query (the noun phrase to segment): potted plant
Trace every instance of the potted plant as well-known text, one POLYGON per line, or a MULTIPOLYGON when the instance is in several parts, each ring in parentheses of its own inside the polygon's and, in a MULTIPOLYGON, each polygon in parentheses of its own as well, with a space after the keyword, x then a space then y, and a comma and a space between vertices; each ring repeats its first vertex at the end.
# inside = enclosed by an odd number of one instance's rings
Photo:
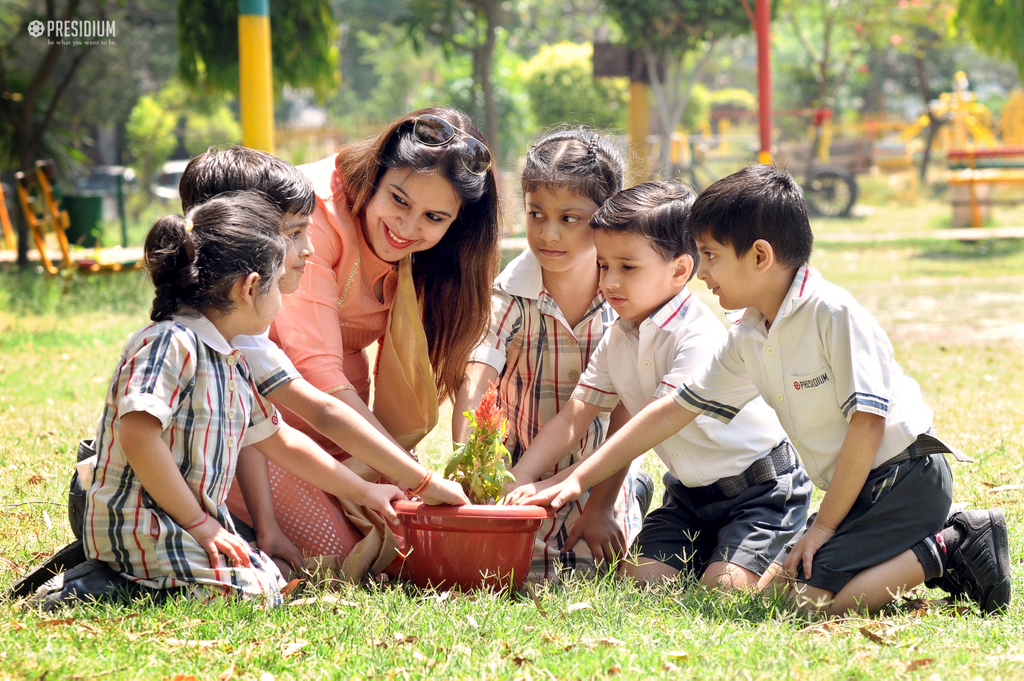
POLYGON ((460 483, 472 503, 465 506, 429 506, 417 501, 395 501, 394 506, 404 530, 406 553, 405 568, 411 580, 419 586, 504 589, 522 587, 529 569, 536 531, 551 510, 535 506, 506 506, 495 503, 502 497, 504 485, 515 481, 505 464, 508 451, 503 444, 508 424, 497 402, 497 389, 492 383, 477 408, 465 413, 470 422, 470 437, 467 443, 457 446, 445 469, 445 476, 460 483))

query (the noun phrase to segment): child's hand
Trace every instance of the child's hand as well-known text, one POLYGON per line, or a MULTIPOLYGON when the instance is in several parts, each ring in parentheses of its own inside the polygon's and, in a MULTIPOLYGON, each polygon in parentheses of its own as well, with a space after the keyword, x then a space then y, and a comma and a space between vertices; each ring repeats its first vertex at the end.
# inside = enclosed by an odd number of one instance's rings
POLYGON ((229 566, 236 566, 251 567, 248 544, 240 537, 226 530, 214 517, 207 514, 206 519, 196 526, 187 530, 206 551, 212 568, 220 567, 220 554, 223 553, 227 557, 229 566))
POLYGON ((509 505, 524 505, 524 500, 534 497, 540 492, 549 488, 555 484, 551 479, 529 483, 518 486, 513 486, 505 498, 505 503, 509 505))
POLYGON ((356 499, 357 503, 381 514, 387 522, 393 525, 398 524, 398 517, 391 504, 393 500, 404 498, 404 492, 395 485, 368 483, 360 499, 356 499))
POLYGON ((597 508, 598 504, 588 502, 584 507, 580 517, 571 528, 561 548, 564 552, 571 550, 578 540, 582 538, 586 541, 596 562, 605 562, 610 563, 616 558, 623 555, 626 550, 626 538, 624 530, 615 520, 613 510, 605 508, 597 508))
MULTIPOLYGON (((583 492, 575 477, 571 476, 566 480, 558 484, 539 490, 532 496, 517 500, 517 505, 548 505, 556 509, 562 508, 565 504, 577 499, 583 492)), ((538 487, 549 481, 543 483, 536 483, 538 487)))
POLYGON ((469 499, 465 494, 461 485, 451 480, 448 480, 435 474, 428 485, 419 495, 421 500, 428 505, 448 504, 453 505, 464 505, 469 503, 469 499))
POLYGON ((304 556, 275 523, 274 526, 263 529, 257 533, 256 543, 258 548, 270 557, 283 559, 292 569, 297 571, 301 569, 305 562, 304 556))
POLYGON ((783 564, 783 573, 791 579, 797 574, 798 567, 802 564, 805 578, 810 578, 812 574, 812 566, 813 558, 822 545, 828 541, 835 533, 834 529, 829 528, 813 523, 793 547, 783 564))

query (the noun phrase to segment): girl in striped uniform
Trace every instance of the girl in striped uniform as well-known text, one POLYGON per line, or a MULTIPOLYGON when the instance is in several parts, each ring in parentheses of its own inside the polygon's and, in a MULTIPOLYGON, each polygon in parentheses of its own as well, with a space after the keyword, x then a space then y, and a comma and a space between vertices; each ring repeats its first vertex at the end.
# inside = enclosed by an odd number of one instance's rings
POLYGON ((389 501, 402 495, 398 487, 367 483, 325 454, 311 440, 281 422, 273 406, 258 393, 243 355, 230 344, 235 335, 264 333, 282 304, 279 282, 285 270, 286 242, 280 231, 282 212, 257 192, 231 192, 195 207, 186 218, 174 214, 156 221, 145 242, 145 262, 156 289, 151 315, 153 322, 131 336, 114 371, 96 438, 97 461, 86 504, 84 541, 87 557, 103 561, 139 588, 159 590, 177 589, 204 600, 222 596, 266 598, 269 604, 279 603, 283 577, 272 560, 236 535, 225 501, 242 446, 258 442, 262 452, 291 472, 339 497, 352 499, 396 521, 389 501))

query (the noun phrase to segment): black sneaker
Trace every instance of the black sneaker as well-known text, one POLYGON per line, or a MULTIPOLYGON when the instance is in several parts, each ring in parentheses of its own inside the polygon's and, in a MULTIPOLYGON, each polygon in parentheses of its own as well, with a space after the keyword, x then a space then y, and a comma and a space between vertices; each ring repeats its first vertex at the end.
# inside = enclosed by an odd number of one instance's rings
POLYGON ((958 549, 948 557, 946 570, 940 582, 941 586, 954 595, 965 595, 978 604, 985 613, 998 613, 1009 605, 1011 597, 1011 587, 1008 538, 1004 514, 1000 508, 984 510, 959 511, 950 517, 948 525, 957 524, 963 532, 963 539, 958 549))
POLYGON ((634 485, 634 493, 641 512, 641 517, 645 518, 652 502, 654 490, 654 483, 652 478, 645 470, 639 470, 636 477, 634 485))

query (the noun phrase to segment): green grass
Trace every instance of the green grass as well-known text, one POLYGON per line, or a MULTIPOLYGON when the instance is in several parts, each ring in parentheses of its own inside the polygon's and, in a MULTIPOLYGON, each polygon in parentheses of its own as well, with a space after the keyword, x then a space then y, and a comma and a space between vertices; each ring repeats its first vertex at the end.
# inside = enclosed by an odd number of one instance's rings
MULTIPOLYGON (((1006 615, 988 618, 936 601, 906 600, 871 618, 820 622, 797 617, 778 602, 757 596, 708 594, 688 580, 648 590, 608 578, 573 580, 558 588, 538 587, 536 597, 422 592, 405 584, 348 586, 330 594, 312 589, 302 595, 315 600, 268 612, 253 604, 225 603, 203 606, 189 601, 82 606, 48 616, 21 610, 12 602, 0 601, 0 678, 256 678, 363 677, 386 678, 895 678, 1024 678, 1022 585, 1024 489, 997 489, 1021 483, 1020 464, 1024 457, 1024 316, 1024 245, 1013 240, 969 245, 925 240, 852 245, 828 240, 832 223, 814 222, 819 244, 813 263, 829 279, 851 290, 879 319, 894 340, 897 360, 920 383, 941 434, 973 455, 978 463, 954 466, 956 500, 977 507, 1002 506, 1008 516, 1015 583, 1013 604, 1006 615)), ((151 294, 141 273, 59 279, 0 271, 0 587, 5 591, 20 574, 71 540, 64 501, 78 439, 92 434, 110 373, 127 336, 146 321, 151 294)), ((437 467, 447 450, 448 409, 420 451, 437 467)), ((690 286, 704 301, 717 305, 699 281, 690 286)), ((650 454, 644 464, 660 479, 660 463, 650 454)), ((941 593, 918 589, 911 596, 937 600, 941 593)), ((911 220, 895 219, 891 225, 911 226, 911 220)))

